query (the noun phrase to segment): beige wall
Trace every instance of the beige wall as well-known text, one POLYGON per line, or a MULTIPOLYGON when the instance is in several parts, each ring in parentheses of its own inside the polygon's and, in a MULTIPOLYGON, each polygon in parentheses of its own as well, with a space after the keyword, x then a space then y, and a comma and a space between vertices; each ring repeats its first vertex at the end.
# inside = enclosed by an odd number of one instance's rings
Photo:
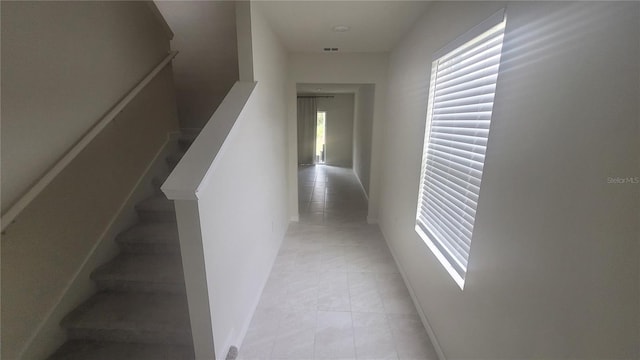
POLYGON ((175 34, 171 42, 171 49, 179 51, 179 55, 174 61, 174 66, 180 122, 182 128, 202 128, 209 119, 224 97, 238 79, 238 55, 237 51, 235 1, 156 1, 155 3, 175 34))
POLYGON ((608 177, 639 177, 638 107, 640 60, 639 3, 554 3, 514 2, 506 4, 478 2, 458 3, 435 3, 391 55, 389 95, 383 186, 381 227, 447 359, 552 358, 637 358, 639 354, 638 220, 640 186, 633 184, 609 184, 608 177), (501 71, 498 81, 489 144, 464 291, 459 288, 414 230, 431 60, 433 53, 506 5, 507 23, 501 71))
POLYGON ((375 85, 367 84, 360 86, 356 95, 356 115, 354 121, 353 154, 353 170, 361 184, 366 195, 369 196, 369 190, 371 163, 373 119, 373 115, 375 92, 375 85))
POLYGON ((3 213, 84 134, 158 63, 166 56, 168 49, 166 34, 145 3, 117 2, 3 2, 1 4, 2 70, 2 131, 1 135, 2 209, 3 213))
POLYGON ((326 164, 351 168, 353 163, 353 141, 354 119, 354 94, 334 94, 329 98, 322 97, 317 99, 317 111, 326 111, 326 136, 325 140, 326 144, 326 164))
MULTIPOLYGON (((168 132, 178 128, 171 68, 167 67, 29 204, 2 236, 1 265, 2 359, 43 359, 65 339, 65 334, 57 324, 64 315, 93 291, 86 266, 105 257, 100 252, 113 252, 109 228, 151 161, 166 141, 168 132)), ((145 3, 132 2, 16 3, 2 2, 2 9, 2 97, 2 153, 3 195, 5 185, 14 190, 23 185, 64 151, 90 126, 163 58, 168 50, 168 39, 145 3)))

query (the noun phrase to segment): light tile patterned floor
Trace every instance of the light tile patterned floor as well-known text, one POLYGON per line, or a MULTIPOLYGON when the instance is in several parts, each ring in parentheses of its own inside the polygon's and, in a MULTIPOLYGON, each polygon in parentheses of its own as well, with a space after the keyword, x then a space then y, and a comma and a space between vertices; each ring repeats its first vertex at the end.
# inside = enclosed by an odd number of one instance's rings
POLYGON ((367 203, 352 170, 328 166, 300 167, 299 175, 300 222, 291 224, 239 353, 239 359, 398 359, 437 359, 432 346, 386 244, 377 226, 366 224, 367 203))

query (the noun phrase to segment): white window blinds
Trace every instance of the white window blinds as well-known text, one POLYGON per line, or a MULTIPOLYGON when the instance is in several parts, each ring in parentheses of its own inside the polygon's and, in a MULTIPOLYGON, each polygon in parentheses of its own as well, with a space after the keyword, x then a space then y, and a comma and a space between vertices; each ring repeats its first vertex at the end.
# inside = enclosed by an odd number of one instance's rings
POLYGON ((455 41, 460 45, 433 61, 422 165, 416 224, 416 230, 462 289, 467 267, 491 120, 494 97, 500 62, 505 24, 503 11, 487 20, 491 22, 488 29, 487 21, 483 23, 484 31, 480 33, 475 29, 474 37, 468 36, 466 42, 455 41), (499 23, 495 20, 499 15, 499 23))

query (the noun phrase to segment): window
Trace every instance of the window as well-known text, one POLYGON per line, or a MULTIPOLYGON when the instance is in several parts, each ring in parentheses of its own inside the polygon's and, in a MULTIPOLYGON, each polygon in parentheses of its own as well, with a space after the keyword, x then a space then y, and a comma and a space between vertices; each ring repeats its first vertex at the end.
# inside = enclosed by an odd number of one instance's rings
POLYGON ((436 54, 432 66, 422 162, 421 176, 415 229, 462 290, 466 273, 490 127, 496 85, 499 69, 505 25, 504 11, 500 11, 436 54))

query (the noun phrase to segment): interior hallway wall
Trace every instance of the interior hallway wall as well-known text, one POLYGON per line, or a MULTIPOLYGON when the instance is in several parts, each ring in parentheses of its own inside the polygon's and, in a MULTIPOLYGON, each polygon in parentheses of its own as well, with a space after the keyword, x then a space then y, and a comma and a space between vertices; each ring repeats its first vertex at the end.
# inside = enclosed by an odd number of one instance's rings
POLYGON ((324 97, 317 98, 317 105, 318 111, 326 111, 326 134, 325 138, 326 146, 326 164, 329 165, 351 168, 353 163, 353 141, 354 119, 354 94, 332 94, 330 98, 324 97))
POLYGON ((369 196, 371 162, 373 119, 373 114, 375 94, 375 85, 367 84, 360 87, 356 95, 356 114, 354 120, 353 155, 353 170, 361 184, 367 197, 369 196))
POLYGON ((108 2, 1 2, 2 80, 2 130, 1 134, 2 210, 3 214, 21 196, 130 90, 167 55, 169 48, 166 33, 145 3, 108 2))
POLYGON ((175 35, 171 42, 171 48, 180 52, 173 62, 179 115, 182 128, 190 128, 201 129, 205 125, 233 85, 239 79, 235 5, 235 1, 154 1, 175 35))
POLYGON ((391 116, 385 128, 386 143, 380 227, 406 273, 418 301, 447 359, 550 358, 639 358, 639 328, 638 221, 640 186, 632 183, 613 184, 609 178, 638 177, 639 143, 640 11, 638 3, 519 2, 501 3, 473 2, 436 2, 391 54, 388 109, 391 116), (465 287, 461 290, 414 230, 432 54, 505 6, 507 19, 501 70, 498 80, 491 129, 465 287))

